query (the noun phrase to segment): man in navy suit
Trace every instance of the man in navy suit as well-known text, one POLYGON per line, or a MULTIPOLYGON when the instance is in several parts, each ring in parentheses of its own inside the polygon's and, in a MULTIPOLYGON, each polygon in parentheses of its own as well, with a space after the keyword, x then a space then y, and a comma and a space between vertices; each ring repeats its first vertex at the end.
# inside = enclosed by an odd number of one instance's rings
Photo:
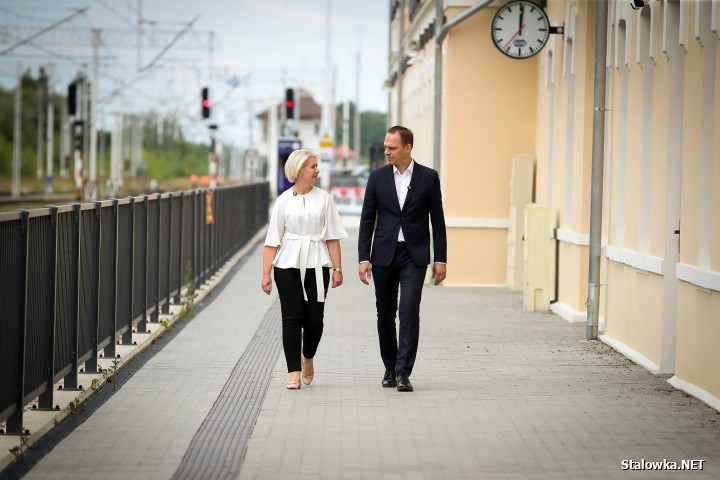
POLYGON ((372 171, 367 184, 360 221, 359 238, 359 278, 367 285, 370 278, 374 279, 377 314, 377 324, 381 355, 385 368, 382 387, 397 387, 398 391, 409 392, 414 390, 410 378, 418 349, 420 300, 427 267, 430 262, 430 242, 429 219, 432 224, 434 259, 432 275, 437 286, 446 278, 447 244, 440 181, 436 171, 417 163, 412 159, 413 131, 401 126, 394 126, 388 130, 384 144, 388 165, 372 171), (396 313, 399 309, 399 335, 396 335, 396 313))

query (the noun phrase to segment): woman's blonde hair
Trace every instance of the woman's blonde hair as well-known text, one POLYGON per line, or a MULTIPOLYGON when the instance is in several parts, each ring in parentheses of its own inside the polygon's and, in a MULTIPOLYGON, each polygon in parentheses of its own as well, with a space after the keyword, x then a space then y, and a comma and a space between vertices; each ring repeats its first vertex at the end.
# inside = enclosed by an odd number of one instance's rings
POLYGON ((284 169, 286 178, 291 182, 295 182, 301 169, 306 165, 307 161, 312 158, 316 160, 316 154, 306 149, 299 149, 292 152, 287 159, 284 169))

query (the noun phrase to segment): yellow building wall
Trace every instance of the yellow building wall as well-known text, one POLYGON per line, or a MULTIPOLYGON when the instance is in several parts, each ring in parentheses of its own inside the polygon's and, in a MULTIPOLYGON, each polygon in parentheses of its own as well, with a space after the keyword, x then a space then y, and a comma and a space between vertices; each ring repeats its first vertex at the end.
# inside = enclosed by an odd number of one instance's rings
POLYGON ((477 229, 463 228, 452 228, 447 230, 448 244, 453 246, 448 248, 448 271, 452 270, 452 278, 448 277, 445 283, 449 285, 476 285, 480 283, 484 285, 504 285, 506 272, 505 262, 498 262, 498 252, 504 251, 507 247, 507 240, 506 231, 501 229, 484 229, 480 235, 477 229), (502 279, 494 284, 493 279, 502 279))
MULTIPOLYGON (((609 172, 607 190, 609 206, 605 219, 609 235, 609 245, 641 258, 651 254, 658 257, 664 257, 664 239, 666 208, 667 131, 668 105, 668 75, 667 60, 658 49, 661 30, 656 27, 653 31, 656 37, 651 38, 657 63, 647 70, 653 70, 651 106, 644 104, 644 75, 650 75, 638 63, 638 13, 626 8, 610 19, 616 23, 612 31, 608 81, 612 84, 608 100, 612 117, 608 131, 610 148, 605 160, 609 172), (649 211, 641 211, 643 182, 649 187, 649 211), (643 144, 642 128, 648 121, 652 122, 650 144, 643 144), (640 228, 648 216, 647 246, 643 249, 640 228), (643 172, 643 155, 650 155, 650 173, 643 172), (653 112, 650 121, 644 112, 653 112), (621 32, 625 28, 624 43, 621 32)), ((663 298, 664 276, 617 261, 606 261, 607 275, 607 286, 602 293, 605 297, 603 313, 605 319, 604 334, 638 353, 657 366, 661 364, 663 324, 663 298)), ((624 8, 622 3, 616 2, 615 9, 624 8)), ((663 16, 656 12, 656 21, 663 16)))
MULTIPOLYGON (((714 398, 710 403, 720 405, 720 351, 716 344, 720 334, 720 292, 715 288, 720 270, 720 47, 716 43, 715 60, 704 58, 705 51, 695 38, 697 19, 705 23, 710 13, 697 15, 698 1, 691 0, 670 4, 657 0, 640 12, 631 10, 625 0, 611 0, 607 80, 608 84, 603 232, 608 244, 601 262, 600 305, 604 338, 627 355, 651 369, 665 364, 675 369, 676 378, 714 398), (694 282, 712 282, 712 288, 662 275, 666 233, 676 227, 667 223, 669 139, 676 140, 668 126, 679 114, 682 118, 681 233, 680 263, 690 266, 694 282), (670 91, 672 66, 662 49, 668 12, 679 10, 684 21, 679 39, 688 50, 683 55, 684 83, 682 92, 670 91), (712 137, 710 219, 700 217, 709 200, 701 198, 702 175, 703 137, 710 125, 712 137), (707 105, 704 65, 715 69, 712 123, 703 114, 707 105), (703 222, 710 225, 709 269, 697 268, 701 252, 703 222), (655 62, 641 67, 637 60, 643 31, 653 32, 648 44, 655 62), (666 287, 678 286, 676 309, 664 297, 666 287), (651 100, 643 99, 649 73, 653 73, 651 100), (648 187, 649 208, 642 212, 643 185, 648 187), (675 345, 674 362, 667 362, 668 345, 675 345), (639 132, 649 122, 648 142, 639 132), (670 111, 674 105, 682 105, 683 112, 670 111), (650 161, 644 172, 643 159, 650 161), (637 266, 646 263, 650 271, 637 266)), ((572 39, 575 67, 574 98, 568 89, 566 60, 567 39, 554 34, 545 50, 531 60, 517 61, 505 57, 492 46, 488 33, 495 7, 488 7, 453 29, 444 41, 441 175, 448 228, 450 274, 447 285, 505 284, 508 230, 495 224, 508 220, 512 155, 525 152, 536 157, 535 201, 551 206, 552 227, 567 230, 574 239, 558 242, 558 301, 578 311, 583 309, 587 294, 588 248, 579 239, 589 233, 591 184, 595 1, 549 0, 547 10, 553 25, 568 25, 569 12, 578 9, 576 32, 572 39), (566 199, 566 178, 572 178, 572 198, 566 199), (572 174, 567 169, 567 157, 572 156, 572 174)), ((416 148, 425 157, 431 155, 432 103, 422 103, 428 93, 430 71, 414 64, 406 74, 405 106, 406 122, 422 133, 416 148)), ((465 11, 465 7, 445 10, 448 21, 465 11)), ((422 62, 430 62, 432 46, 427 46, 422 62)), ((716 9, 716 23, 720 24, 720 9, 716 9)), ((665 42, 678 42, 677 35, 665 42)))
POLYGON ((679 287, 678 310, 681 314, 679 321, 677 333, 677 355, 675 376, 701 388, 716 398, 720 399, 720 349, 717 342, 720 337, 720 296, 718 292, 709 293, 698 289, 693 285, 686 282, 680 282, 679 287))
MULTIPOLYGON (((720 263, 720 142, 720 47, 716 51, 716 58, 709 63, 715 71, 714 124, 709 125, 703 115, 707 102, 704 72, 706 61, 703 48, 695 38, 697 2, 682 2, 679 8, 683 9, 687 51, 684 55, 684 89, 680 92, 670 91, 670 64, 661 49, 666 3, 653 1, 655 20, 653 24, 655 57, 652 103, 652 136, 651 143, 649 252, 640 252, 640 182, 644 179, 641 166, 643 147, 641 136, 629 134, 635 125, 638 129, 649 120, 643 114, 643 75, 649 74, 636 63, 639 13, 629 11, 626 18, 627 38, 630 43, 630 69, 625 79, 619 72, 614 58, 611 91, 610 152, 605 161, 611 173, 608 187, 610 207, 606 220, 609 233, 609 244, 623 248, 632 255, 665 257, 665 231, 676 227, 666 224, 667 203, 668 159, 669 119, 678 112, 670 112, 671 98, 681 95, 683 100, 682 163, 680 214, 681 219, 680 262, 695 267, 699 265, 702 221, 711 222, 710 267, 716 277, 720 263), (709 126, 713 131, 711 218, 703 220, 700 213, 707 202, 701 196, 703 141, 709 126), (624 198, 620 189, 622 175, 625 180, 624 198)), ((720 354, 715 341, 720 333, 720 293, 707 288, 642 270, 617 261, 606 260, 607 286, 602 312, 605 320, 605 335, 657 365, 661 363, 663 335, 674 335, 675 352, 674 361, 676 377, 713 396, 720 405, 720 354), (668 310, 663 288, 666 281, 678 285, 677 308, 668 310), (675 316, 675 331, 665 329, 663 315, 675 316)), ((620 8, 621 2, 615 2, 615 9, 620 8)))
MULTIPOLYGON (((488 219, 507 221, 509 215, 511 160, 515 153, 534 153, 537 59, 513 60, 500 53, 493 45, 488 34, 495 8, 486 8, 451 30, 444 42, 443 79, 443 129, 441 177, 443 184, 445 216, 472 223, 488 219)), ((468 227, 448 227, 450 268, 447 284, 505 284, 506 270, 507 228, 468 227), (482 258, 482 265, 471 259, 482 258)), ((445 10, 448 21, 463 12, 465 8, 453 8, 445 10)))
MULTIPOLYGON (((701 222, 709 221, 711 234, 710 247, 710 270, 717 276, 720 271, 720 199, 720 86, 720 49, 715 43, 716 53, 713 66, 715 74, 714 111, 712 130, 712 192, 709 199, 711 211, 710 219, 703 220, 700 213, 703 201, 700 184, 703 180, 702 157, 703 127, 703 110, 705 106, 704 88, 703 83, 705 63, 704 49, 693 37, 695 30, 694 19, 698 5, 693 2, 688 4, 689 32, 688 50, 685 59, 685 103, 683 140, 680 262, 695 267, 700 266, 701 222)), ((701 287, 685 281, 679 281, 678 294, 676 377, 713 396, 720 406, 720 350, 717 345, 717 340, 720 336, 720 291, 701 287)), ((705 17, 707 10, 699 15, 705 17)))
POLYGON ((663 276, 642 272, 614 262, 607 262, 608 295, 610 299, 607 303, 606 312, 605 334, 613 339, 621 342, 646 358, 656 365, 660 365, 662 330, 660 326, 663 310, 663 303, 658 301, 658 292, 662 293, 663 276))
MULTIPOLYGON (((703 110, 702 99, 703 61, 701 48, 691 36, 688 45, 688 50, 685 56, 685 84, 684 93, 685 109, 683 117, 682 186, 681 215, 682 222, 681 229, 681 241, 680 262, 697 266, 699 251, 699 245, 698 238, 700 230, 700 190, 698 186, 700 179, 700 149, 702 122, 701 114, 703 110)), ((694 18, 695 5, 688 5, 690 19, 694 18)), ((688 21, 686 27, 693 31, 693 22, 688 21)))
MULTIPOLYGON (((574 29, 566 31, 565 37, 558 36, 558 47, 555 53, 560 75, 556 75, 558 102, 554 110, 562 117, 558 122, 557 136, 559 148, 554 159, 559 184, 555 187, 557 203, 553 205, 558 220, 555 226, 577 235, 589 235, 591 190, 592 156, 592 131, 594 92, 594 15, 588 14, 594 11, 594 5, 588 2, 572 1, 551 1, 548 5, 548 13, 553 24, 565 24, 566 28, 574 25, 574 29), (566 186, 569 175, 572 186, 571 198, 567 198, 566 186), (572 150, 568 151, 566 147, 572 135, 572 150), (571 172, 567 170, 568 159, 571 163, 571 172), (572 122, 568 116, 572 111, 572 122), (570 87, 571 80, 573 84, 572 93, 570 87)), ((578 313, 584 313, 587 296, 588 246, 581 243, 560 240, 558 249, 560 253, 559 261, 557 301, 578 313)))
POLYGON ((548 3, 546 11, 553 25, 565 25, 565 35, 552 35, 545 50, 539 55, 537 135, 536 140, 537 161, 536 201, 551 206, 552 226, 570 234, 572 239, 556 239, 558 271, 553 271, 558 287, 555 297, 565 312, 574 311, 575 320, 584 314, 587 291, 588 247, 584 239, 589 235, 592 162, 592 120, 594 93, 594 14, 594 3, 556 0, 548 3), (567 197, 568 176, 572 186, 571 197, 567 197), (566 167, 570 159, 571 171, 566 167))
POLYGON ((433 168, 434 116, 433 104, 434 78, 434 42, 429 42, 425 48, 416 54, 415 62, 407 68, 403 84, 403 97, 402 120, 397 123, 411 129, 414 134, 414 142, 412 156, 417 162, 433 168))
POLYGON ((652 137, 655 141, 651 142, 652 156, 652 176, 653 184, 651 192, 651 219, 650 254, 661 258, 665 256, 665 238, 667 205, 668 139, 668 126, 670 114, 670 75, 669 62, 661 51, 660 35, 657 35, 657 29, 661 30, 662 22, 662 10, 658 9, 658 21, 655 25, 656 36, 655 43, 655 50, 658 60, 654 68, 653 103, 652 137))
POLYGON ((551 106, 551 97, 546 85, 546 78, 548 66, 548 60, 546 54, 541 52, 538 56, 539 68, 539 72, 536 83, 537 105, 536 122, 536 137, 535 148, 536 156, 535 179, 535 201, 542 204, 550 205, 547 188, 548 166, 549 166, 547 153, 549 145, 550 123, 547 119, 551 106))
POLYGON ((560 242, 559 248, 558 283, 558 301, 559 301, 579 312, 585 311, 585 303, 587 299, 587 289, 589 262, 589 248, 584 246, 580 246, 563 242, 560 242))

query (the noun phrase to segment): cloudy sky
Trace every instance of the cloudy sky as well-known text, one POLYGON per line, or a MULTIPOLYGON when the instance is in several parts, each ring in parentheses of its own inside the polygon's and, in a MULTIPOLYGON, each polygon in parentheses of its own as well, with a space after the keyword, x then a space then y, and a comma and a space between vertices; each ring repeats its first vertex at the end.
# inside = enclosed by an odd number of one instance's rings
MULTIPOLYGON (((247 125, 250 114, 279 101, 286 86, 308 88, 321 102, 325 95, 325 70, 328 0, 0 0, 0 25, 18 28, 46 27, 70 15, 77 9, 89 7, 87 11, 55 29, 55 33, 37 37, 34 45, 26 45, 0 57, 0 81, 5 88, 13 88, 18 65, 34 70, 52 63, 54 90, 64 92, 67 84, 84 65, 90 65, 92 50, 83 46, 73 46, 74 35, 57 35, 65 28, 87 33, 92 29, 102 29, 103 45, 100 50, 100 106, 103 112, 157 110, 191 118, 198 111, 200 87, 209 83, 218 122, 247 125), (142 14, 146 45, 155 28, 169 33, 158 35, 154 46, 143 47, 139 64, 153 66, 141 74, 137 73, 138 58, 136 49, 138 5, 142 14), (195 19, 193 25, 169 48, 174 32, 179 32, 195 19), (211 32, 213 32, 213 55, 209 54, 211 32)), ((332 0, 331 56, 335 70, 335 102, 356 97, 357 55, 361 57, 360 104, 362 110, 386 111, 387 97, 381 86, 387 75, 387 56, 388 0, 332 0)), ((13 30, 25 38, 33 31, 13 30)), ((242 132, 234 131, 239 143, 243 144, 242 132)), ((0 48, 4 50, 12 44, 6 39, 0 48)))

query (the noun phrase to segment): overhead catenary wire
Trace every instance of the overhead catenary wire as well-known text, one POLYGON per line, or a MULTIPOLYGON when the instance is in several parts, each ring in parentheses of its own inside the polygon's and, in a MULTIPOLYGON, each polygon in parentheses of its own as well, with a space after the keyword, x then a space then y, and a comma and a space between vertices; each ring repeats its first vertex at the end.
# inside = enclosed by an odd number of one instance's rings
MULTIPOLYGON (((76 58, 61 54, 45 47, 40 46, 31 41, 26 41, 25 44, 31 47, 50 55, 54 58, 58 58, 75 63, 79 65, 84 65, 85 63, 78 60, 76 58)), ((3 33, 9 37, 15 40, 20 40, 18 37, 8 32, 3 33)), ((17 57, 17 55, 13 55, 13 57, 17 57)))
POLYGON ((89 7, 85 7, 43 29, 13 45, 0 52, 0 56, 3 56, 9 53, 23 45, 28 43, 51 30, 71 20, 79 15, 83 14, 87 11, 89 7))
MULTIPOLYGON (((79 66, 84 67, 90 63, 90 59, 83 61, 76 58, 61 54, 50 49, 28 42, 28 45, 45 53, 52 56, 54 60, 59 58, 75 64, 79 66)), ((132 84, 141 79, 145 75, 140 75, 126 82, 114 76, 106 74, 101 74, 100 76, 106 79, 121 83, 123 88, 130 89, 132 84)), ((132 91, 149 99, 156 102, 163 101, 160 98, 149 95, 146 91, 132 88, 132 91)), ((115 97, 107 95, 99 99, 98 103, 103 104, 115 97)), ((12 37, 12 33, 7 35, 12 37)))
POLYGON ((135 27, 135 23, 130 20, 119 12, 113 7, 109 5, 102 0, 94 0, 96 1, 116 15, 117 17, 121 19, 128 24, 135 27))
MULTIPOLYGON (((94 82, 100 97, 95 102, 98 108, 121 109, 127 111, 173 111, 191 126, 190 120, 195 120, 198 89, 187 82, 160 78, 167 77, 161 70, 178 63, 187 63, 203 73, 203 58, 177 58, 176 51, 186 48, 194 49, 203 48, 207 41, 205 33, 197 30, 198 21, 178 23, 176 31, 158 30, 147 28, 154 53, 161 51, 145 68, 144 75, 138 75, 135 67, 116 62, 121 59, 108 51, 131 46, 132 41, 127 37, 130 31, 126 28, 102 28, 97 26, 94 13, 101 12, 104 17, 116 17, 102 5, 93 5, 83 15, 92 28, 88 29, 78 25, 79 15, 72 23, 59 26, 41 36, 29 40, 56 19, 77 11, 65 8, 63 12, 51 7, 52 12, 31 13, 32 17, 55 14, 53 18, 44 20, 40 26, 37 18, 6 22, 13 37, 6 36, 3 47, 24 41, 24 45, 7 54, 5 60, 25 58, 31 63, 50 61, 56 64, 56 83, 74 80, 78 75, 87 77, 88 69, 99 60, 99 75, 94 82), (82 55, 82 50, 90 45, 89 32, 102 29, 102 49, 109 53, 101 57, 82 55), (174 82, 182 92, 178 95, 168 92, 168 82, 174 82), (154 85, 161 80, 163 87, 154 85)), ((199 73, 197 80, 192 76, 192 83, 214 85, 217 95, 212 106, 219 108, 217 120, 227 117, 240 107, 236 105, 239 91, 223 88, 228 78, 234 75, 242 79, 243 87, 254 83, 268 97, 279 88, 271 86, 277 82, 275 72, 278 67, 260 66, 252 68, 252 81, 247 78, 247 68, 230 63, 210 73, 210 77, 201 82, 199 73)), ((124 8, 122 2, 104 1, 131 19, 130 11, 124 8)), ((303 76, 322 77, 322 69, 303 68, 303 76)), ((170 22, 150 22, 144 19, 143 23, 153 25, 170 22)), ((231 126, 224 124, 228 129, 223 132, 230 135, 231 126)))
POLYGON ((27 20, 35 22, 46 22, 50 19, 47 18, 39 17, 25 14, 17 12, 16 8, 12 8, 7 6, 0 6, 0 10, 19 19, 27 20))
POLYGON ((172 47, 179 38, 185 34, 200 17, 198 14, 194 19, 189 22, 170 42, 170 43, 163 48, 153 60, 144 67, 138 70, 142 72, 152 68, 157 61, 164 56, 165 53, 172 48, 172 47))

